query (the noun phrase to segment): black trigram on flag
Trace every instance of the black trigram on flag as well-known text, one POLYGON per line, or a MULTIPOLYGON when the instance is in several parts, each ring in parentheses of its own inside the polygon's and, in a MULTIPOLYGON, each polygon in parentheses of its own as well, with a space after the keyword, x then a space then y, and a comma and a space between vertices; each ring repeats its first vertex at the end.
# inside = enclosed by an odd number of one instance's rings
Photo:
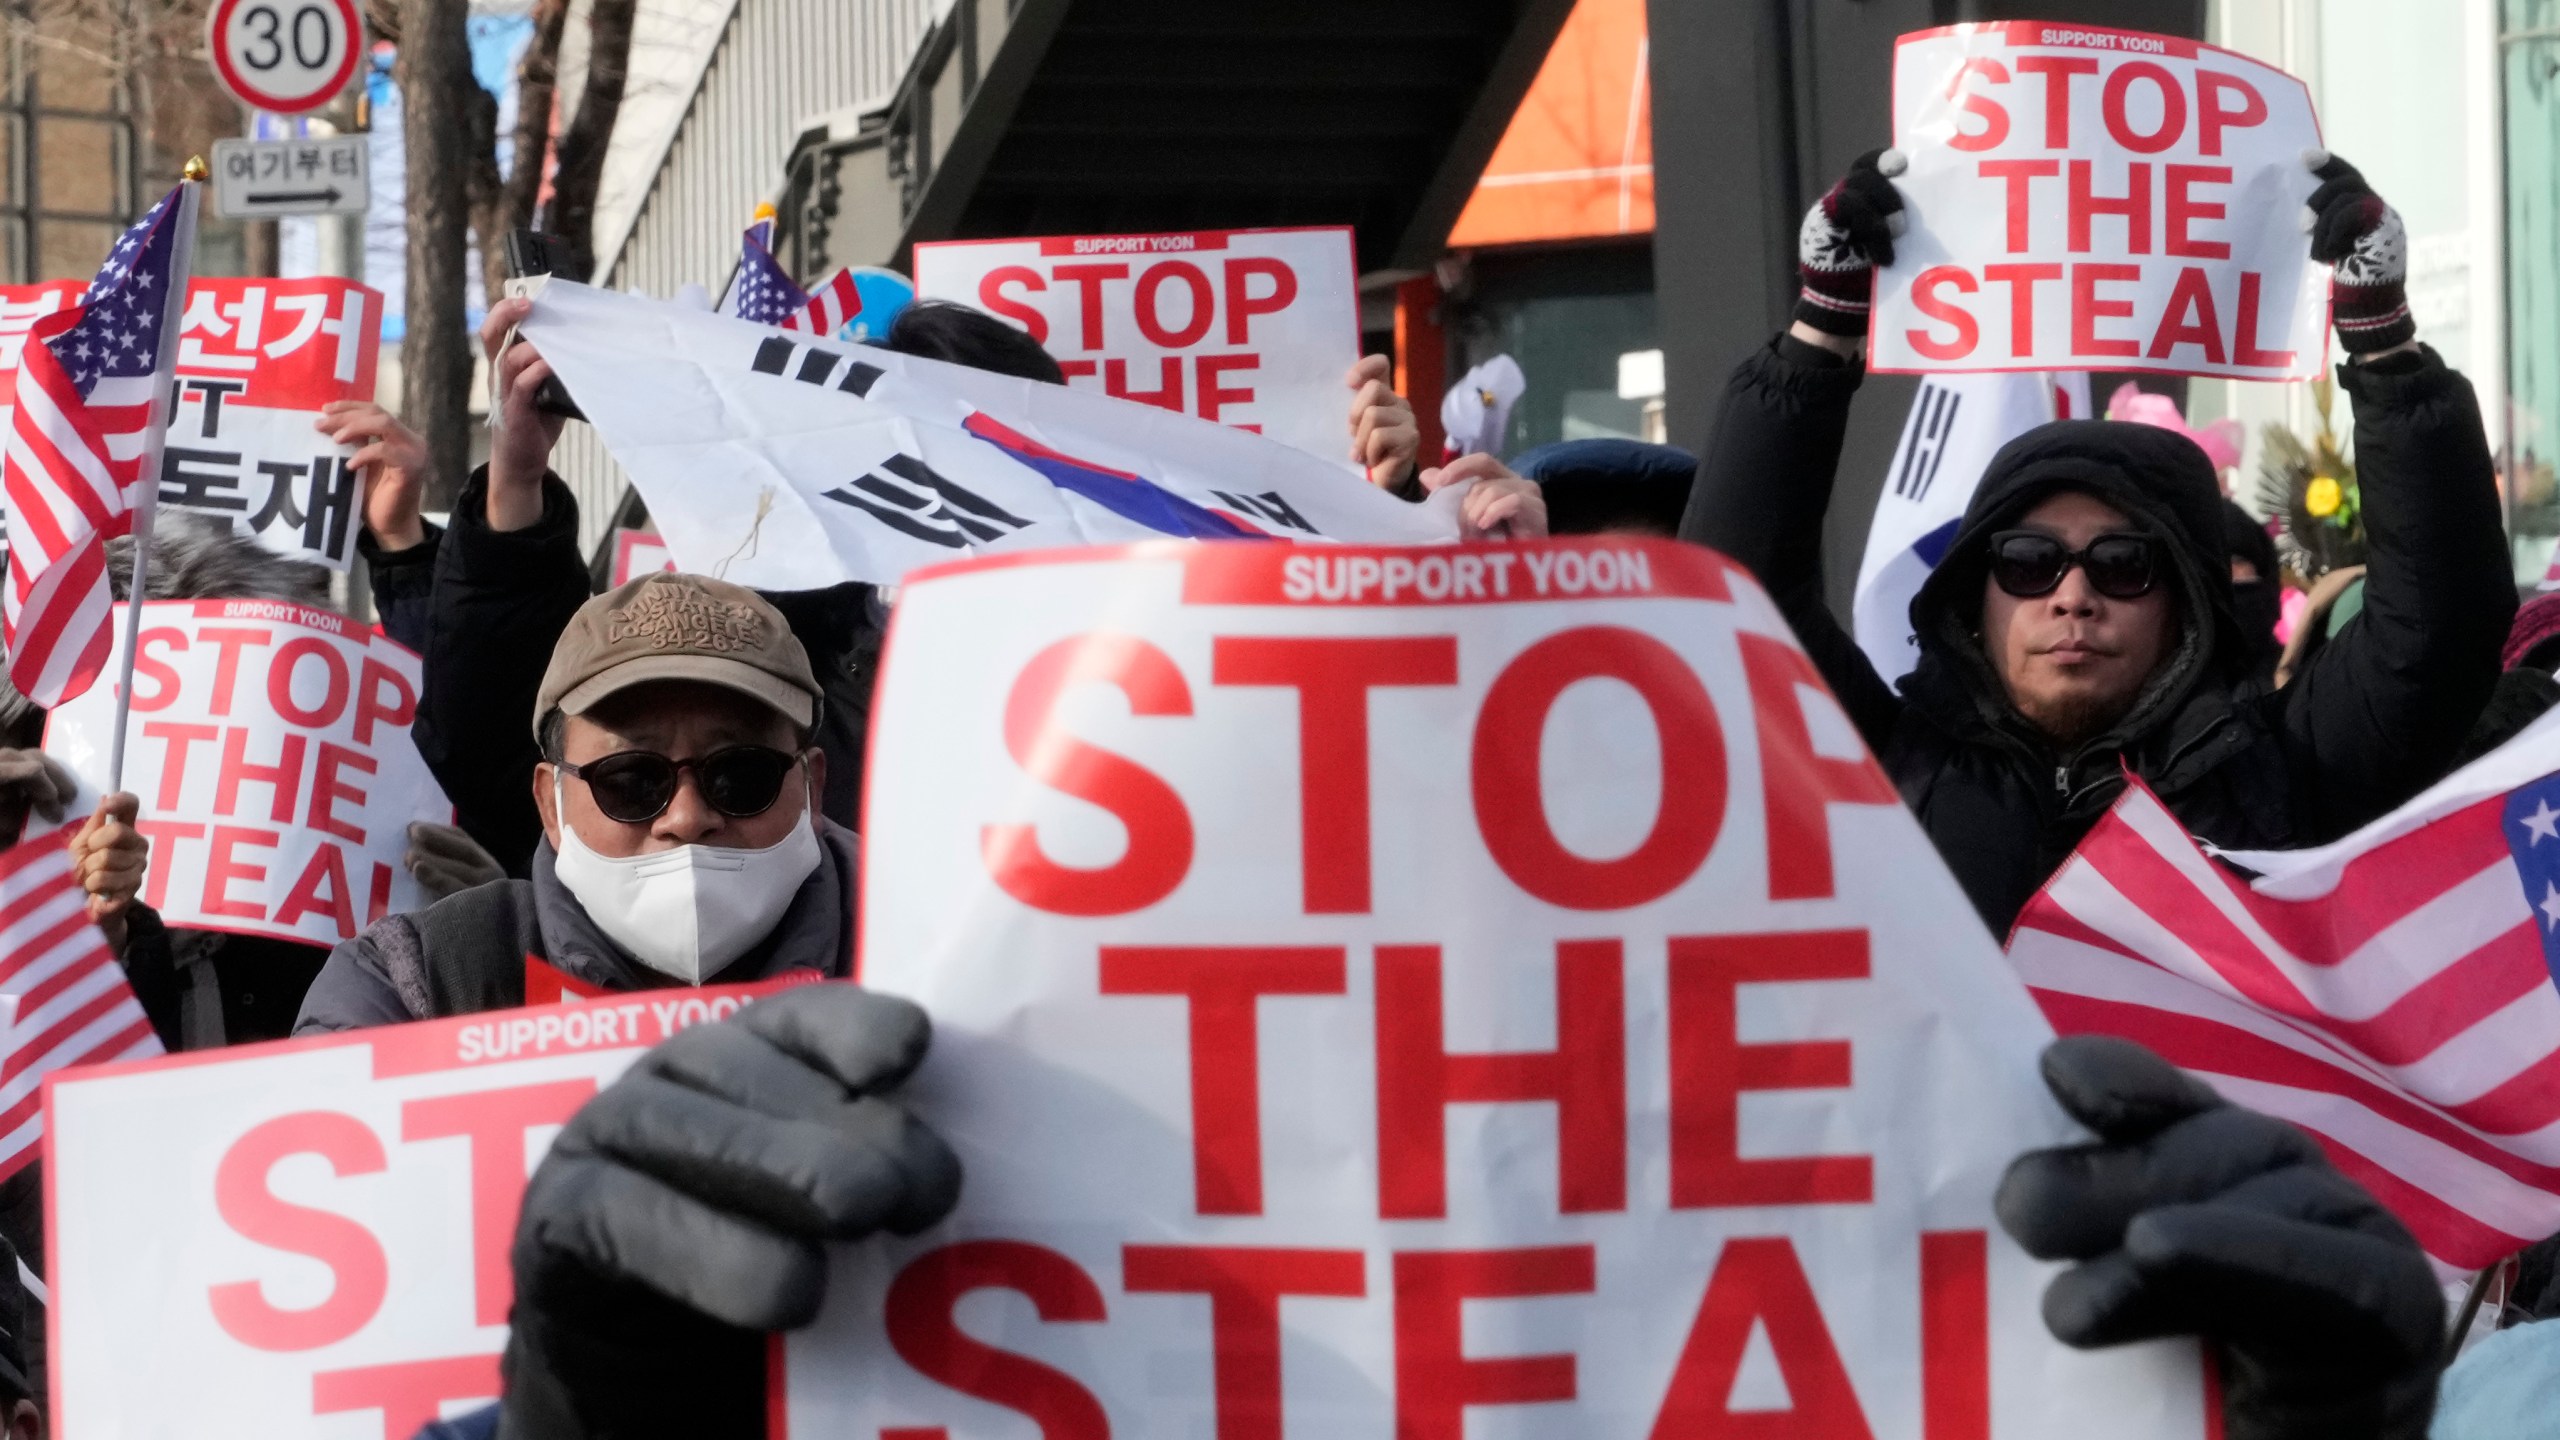
POLYGON ((899 453, 883 461, 876 470, 823 494, 825 498, 861 511, 894 530, 930 543, 960 549, 991 541, 1031 524, 991 501, 955 483, 915 457, 899 453))
POLYGON ((862 398, 885 372, 859 359, 848 363, 846 355, 777 335, 763 339, 751 364, 755 372, 791 378, 811 385, 836 388, 862 398))
POLYGON ((1894 485, 1895 495, 1914 502, 1924 499, 1942 461, 1962 399, 1958 392, 1925 382, 1915 402, 1894 485))
MULTIPOLYGON (((961 550, 1027 527, 1031 523, 947 478, 916 457, 897 453, 847 485, 822 492, 825 498, 860 511, 895 531, 938 545, 961 550)), ((762 341, 751 363, 755 371, 865 397, 885 372, 879 367, 828 349, 776 335, 762 341)))

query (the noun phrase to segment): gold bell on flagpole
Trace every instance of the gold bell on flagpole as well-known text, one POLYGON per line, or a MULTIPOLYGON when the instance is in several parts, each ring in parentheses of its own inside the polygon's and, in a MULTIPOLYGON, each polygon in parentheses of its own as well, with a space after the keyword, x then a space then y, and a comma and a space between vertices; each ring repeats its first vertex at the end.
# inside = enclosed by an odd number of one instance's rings
POLYGON ((203 182, 209 178, 209 168, 202 155, 191 155, 185 163, 182 171, 183 179, 193 182, 203 182))

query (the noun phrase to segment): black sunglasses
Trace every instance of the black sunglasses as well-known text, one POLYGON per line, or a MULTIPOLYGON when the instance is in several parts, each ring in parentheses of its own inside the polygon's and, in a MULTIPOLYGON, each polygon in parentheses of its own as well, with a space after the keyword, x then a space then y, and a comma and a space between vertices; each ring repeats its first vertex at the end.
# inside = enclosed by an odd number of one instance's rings
POLYGON ((774 805, 800 756, 764 746, 738 744, 696 759, 677 760, 649 751, 621 751, 583 765, 558 762, 558 769, 585 782, 600 813, 616 823, 635 824, 654 820, 666 810, 676 796, 682 771, 691 770, 705 802, 722 815, 743 820, 763 813, 774 805))
POLYGON ((2007 594, 2023 598, 2041 597, 2054 591, 2071 568, 2080 567, 2097 593, 2116 600, 2134 600, 2150 592, 2157 583, 2157 548, 2151 537, 2129 533, 2101 534, 2080 551, 2070 550, 2060 538, 2037 530, 2006 530, 1990 537, 1990 572, 1995 583, 2007 594))

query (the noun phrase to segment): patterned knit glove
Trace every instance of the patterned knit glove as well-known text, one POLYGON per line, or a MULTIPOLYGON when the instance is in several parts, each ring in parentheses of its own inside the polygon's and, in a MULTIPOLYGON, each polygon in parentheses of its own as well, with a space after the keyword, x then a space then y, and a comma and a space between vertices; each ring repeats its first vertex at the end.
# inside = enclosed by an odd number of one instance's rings
POLYGON ((2333 265, 2332 316, 2343 349, 2354 358, 2393 348, 2414 338, 2414 322, 2406 301, 2407 241, 2402 218, 2376 194, 2354 167, 2318 148, 2304 152, 2304 163, 2323 183, 2309 198, 2301 218, 2313 260, 2333 265))
POLYGON ((1903 203, 1889 179, 1907 169, 1907 161, 1900 151, 1887 149, 1867 153, 1806 213, 1799 234, 1799 271, 1801 287, 1794 318, 1828 334, 1862 338, 1868 330, 1873 266, 1893 261, 1893 237, 1904 230, 1903 203))

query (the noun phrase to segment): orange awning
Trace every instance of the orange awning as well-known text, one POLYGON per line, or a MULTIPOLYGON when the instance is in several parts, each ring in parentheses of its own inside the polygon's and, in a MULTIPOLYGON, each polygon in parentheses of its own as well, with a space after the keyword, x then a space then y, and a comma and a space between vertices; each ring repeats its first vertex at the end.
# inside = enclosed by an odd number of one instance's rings
POLYGON ((1645 0, 1578 0, 1448 240, 1451 248, 1648 233, 1654 224, 1645 0))

